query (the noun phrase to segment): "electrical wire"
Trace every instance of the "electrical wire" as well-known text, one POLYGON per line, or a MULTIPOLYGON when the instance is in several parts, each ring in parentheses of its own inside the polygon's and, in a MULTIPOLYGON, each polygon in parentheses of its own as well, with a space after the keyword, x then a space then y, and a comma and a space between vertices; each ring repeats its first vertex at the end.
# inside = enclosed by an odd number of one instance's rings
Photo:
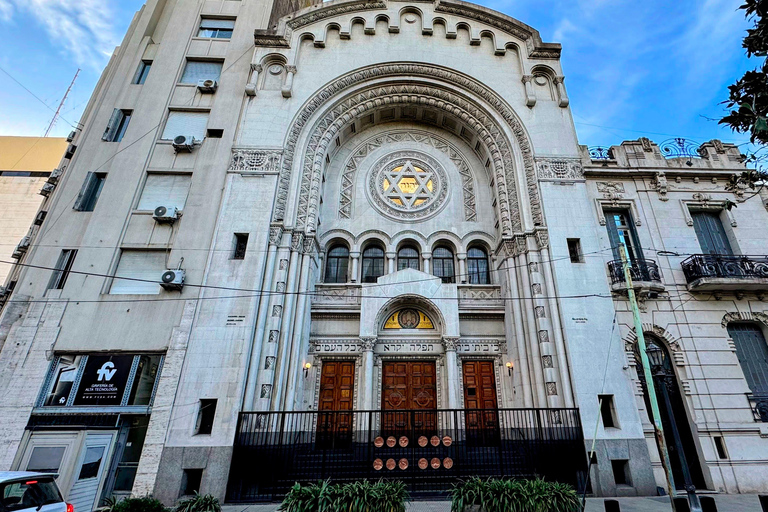
MULTIPOLYGON (((50 106, 43 100, 23 84, 7 71, 0 66, 0 70, 31 95, 51 111, 56 112, 56 109, 50 106)), ((58 118, 62 119, 73 128, 77 129, 77 127, 69 121, 62 116, 60 114, 58 118)))

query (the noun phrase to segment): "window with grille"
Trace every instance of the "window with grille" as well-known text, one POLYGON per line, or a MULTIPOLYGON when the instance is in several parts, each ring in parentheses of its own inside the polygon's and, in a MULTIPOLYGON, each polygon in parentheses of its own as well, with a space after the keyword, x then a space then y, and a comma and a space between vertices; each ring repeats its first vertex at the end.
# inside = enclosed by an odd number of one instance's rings
POLYGON ((326 269, 324 282, 329 283, 343 283, 347 282, 347 275, 349 259, 349 251, 346 246, 336 245, 329 250, 326 260, 326 269))
POLYGON ((490 277, 488 256, 484 249, 477 247, 473 247, 468 250, 467 259, 468 282, 471 284, 490 284, 490 277))
POLYGON ((397 260, 397 270, 409 269, 420 270, 420 258, 418 250, 412 246, 405 246, 398 251, 397 260))
POLYGON ((377 246, 372 246, 365 249, 362 256, 362 281, 365 283, 375 283, 378 277, 384 275, 384 250, 377 246))
POLYGON ((440 277, 443 283, 454 283, 455 279, 455 268, 453 251, 450 248, 443 246, 436 248, 433 252, 432 257, 433 275, 440 277))
POLYGON ((205 38, 228 39, 232 37, 235 21, 235 20, 203 18, 201 22, 197 36, 205 38))

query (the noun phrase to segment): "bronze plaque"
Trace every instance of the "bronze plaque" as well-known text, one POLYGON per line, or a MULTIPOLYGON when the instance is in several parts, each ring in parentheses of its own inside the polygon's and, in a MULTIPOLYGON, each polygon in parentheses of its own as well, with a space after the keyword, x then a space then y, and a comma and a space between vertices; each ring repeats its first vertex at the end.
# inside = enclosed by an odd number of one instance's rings
POLYGON ((443 460, 443 466, 447 469, 451 469, 453 466, 453 462, 451 458, 447 457, 443 460))
POLYGON ((393 459, 388 459, 386 463, 386 466, 388 470, 392 470, 395 468, 396 464, 395 460, 393 459))
POLYGON ((436 436, 432 436, 431 441, 432 446, 436 447, 439 446, 440 442, 440 438, 439 437, 435 435, 436 436))
POLYGON ((440 467, 441 463, 440 459, 436 457, 431 460, 431 466, 433 469, 437 469, 440 467))
POLYGON ((409 442, 408 438, 405 436, 403 436, 399 438, 399 445, 404 448, 408 446, 409 442))
POLYGON ((422 470, 426 469, 427 468, 429 464, 426 458, 421 458, 418 462, 418 467, 422 470))
POLYGON ((381 459, 375 459, 373 463, 373 468, 377 471, 381 470, 383 466, 383 463, 381 459))
POLYGON ((443 443, 446 447, 450 447, 452 443, 452 438, 449 436, 444 436, 443 439, 443 443))
POLYGON ((398 465, 401 470, 403 470, 407 469, 409 464, 407 459, 404 458, 400 459, 400 460, 398 465))
POLYGON ((428 440, 426 436, 420 436, 418 440, 418 445, 423 448, 424 447, 426 447, 428 443, 428 440))
POLYGON ((379 436, 375 438, 374 443, 375 447, 380 448, 384 445, 384 441, 383 437, 379 436))
POLYGON ((388 447, 392 448, 396 446, 397 441, 394 436, 389 436, 387 439, 386 443, 388 447))

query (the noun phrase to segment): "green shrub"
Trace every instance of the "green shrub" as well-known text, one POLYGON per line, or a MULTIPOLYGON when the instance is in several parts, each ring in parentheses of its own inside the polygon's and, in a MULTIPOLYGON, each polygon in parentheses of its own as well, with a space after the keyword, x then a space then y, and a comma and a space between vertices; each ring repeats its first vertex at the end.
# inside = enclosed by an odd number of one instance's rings
POLYGON ((383 481, 373 482, 366 480, 343 484, 331 484, 328 480, 305 486, 296 483, 291 489, 280 506, 278 511, 289 512, 405 512, 405 505, 409 498, 405 485, 401 482, 393 481, 387 482, 383 481))
POLYGON ((530 480, 482 479, 475 477, 456 485, 451 492, 451 512, 466 512, 468 507, 477 506, 485 512, 577 512, 581 509, 579 499, 575 490, 572 486, 555 482, 548 482, 541 479, 530 480))
POLYGON ((168 509, 158 500, 150 496, 144 496, 146 497, 134 498, 126 498, 116 502, 111 507, 111 512, 168 512, 168 509))
POLYGON ((199 495, 196 491, 194 496, 180 501, 176 506, 174 510, 176 512, 221 512, 221 506, 219 500, 211 494, 199 495))

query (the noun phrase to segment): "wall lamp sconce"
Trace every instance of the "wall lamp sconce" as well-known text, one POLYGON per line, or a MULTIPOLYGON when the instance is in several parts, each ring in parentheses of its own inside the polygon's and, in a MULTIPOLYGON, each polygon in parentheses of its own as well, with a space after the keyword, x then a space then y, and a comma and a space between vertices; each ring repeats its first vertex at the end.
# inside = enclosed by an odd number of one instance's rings
POLYGON ((309 370, 311 369, 312 365, 312 364, 308 362, 306 363, 305 363, 303 367, 304 371, 304 377, 306 378, 308 375, 309 370))
POLYGON ((506 363, 506 367, 508 370, 509 377, 510 376, 512 376, 512 371, 514 366, 512 362, 511 361, 506 363))

